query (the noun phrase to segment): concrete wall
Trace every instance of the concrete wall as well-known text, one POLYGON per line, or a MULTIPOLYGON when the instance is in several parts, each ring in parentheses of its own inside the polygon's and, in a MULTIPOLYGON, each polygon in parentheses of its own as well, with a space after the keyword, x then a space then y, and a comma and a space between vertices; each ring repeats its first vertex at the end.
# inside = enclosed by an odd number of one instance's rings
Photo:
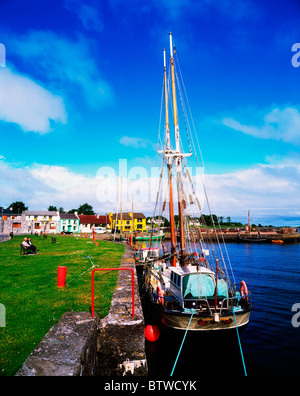
MULTIPOLYGON (((69 312, 63 315, 59 323, 52 327, 48 333, 37 347, 25 361, 17 376, 131 376, 143 376, 148 374, 145 349, 144 320, 138 286, 137 277, 135 271, 135 318, 132 317, 131 278, 131 271, 120 271, 119 274, 117 287, 114 293, 110 310, 108 316, 100 321, 96 313, 94 320, 89 312, 69 312)), ((123 257, 121 267, 127 267, 135 269, 135 264, 133 254, 126 245, 126 252, 123 257)))
POLYGON ((64 314, 59 323, 54 325, 38 346, 25 361, 17 376, 94 376, 97 371, 97 327, 99 324, 99 318, 95 314, 95 319, 91 318, 91 314, 86 312, 69 312, 64 314))

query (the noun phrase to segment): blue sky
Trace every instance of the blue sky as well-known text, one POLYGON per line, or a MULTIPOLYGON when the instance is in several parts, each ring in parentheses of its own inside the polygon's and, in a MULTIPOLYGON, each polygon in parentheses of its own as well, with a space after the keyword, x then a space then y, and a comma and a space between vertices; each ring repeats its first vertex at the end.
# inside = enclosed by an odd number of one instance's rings
MULTIPOLYGON (((292 66, 292 44, 300 42, 300 1, 286 0, 271 1, 196 0, 104 0, 100 1, 86 0, 38 1, 2 0, 0 4, 0 41, 6 47, 6 67, 0 68, 0 168, 2 176, 0 182, 0 205, 6 206, 16 200, 21 200, 32 209, 45 209, 51 204, 70 209, 88 201, 100 213, 117 209, 117 198, 99 199, 99 168, 112 167, 118 176, 120 159, 127 159, 129 168, 155 166, 157 159, 155 149, 158 137, 163 70, 162 48, 168 48, 169 31, 172 31, 182 73, 206 166, 205 175, 218 214, 244 220, 250 208, 256 221, 281 218, 286 223, 300 222, 299 192, 300 147, 300 69, 292 66)), ((136 201, 136 209, 151 213, 154 204, 136 201)))

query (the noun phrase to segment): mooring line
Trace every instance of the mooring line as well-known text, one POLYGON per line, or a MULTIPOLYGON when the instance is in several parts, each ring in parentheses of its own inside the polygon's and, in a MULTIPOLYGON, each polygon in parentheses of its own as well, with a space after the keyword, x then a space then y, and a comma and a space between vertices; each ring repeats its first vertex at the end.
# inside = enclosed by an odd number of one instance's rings
POLYGON ((235 322, 236 329, 239 345, 241 355, 242 359, 243 365, 245 376, 247 376, 247 373, 244 359, 241 343, 238 329, 237 325, 236 316, 235 318, 234 308, 233 310, 233 314, 235 322))
POLYGON ((85 257, 82 258, 88 258, 90 261, 92 265, 92 267, 91 267, 87 270, 76 276, 72 278, 67 282, 65 283, 67 284, 71 283, 74 279, 77 279, 92 269, 95 268, 95 265, 91 259, 92 256, 89 256, 85 257))
POLYGON ((192 310, 192 314, 187 328, 185 332, 185 334, 182 342, 176 359, 170 376, 173 376, 174 371, 178 361, 183 345, 189 328, 194 314, 195 312, 195 310, 192 310))

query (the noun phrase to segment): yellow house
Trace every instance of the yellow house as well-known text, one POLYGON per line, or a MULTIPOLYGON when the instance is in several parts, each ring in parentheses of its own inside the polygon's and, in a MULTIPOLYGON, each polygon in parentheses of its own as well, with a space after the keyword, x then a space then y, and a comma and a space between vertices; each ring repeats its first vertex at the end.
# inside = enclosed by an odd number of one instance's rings
POLYGON ((114 230, 118 231, 125 232, 135 231, 142 232, 146 231, 146 218, 143 213, 136 213, 126 212, 128 213, 109 214, 109 218, 111 225, 111 229, 114 230))

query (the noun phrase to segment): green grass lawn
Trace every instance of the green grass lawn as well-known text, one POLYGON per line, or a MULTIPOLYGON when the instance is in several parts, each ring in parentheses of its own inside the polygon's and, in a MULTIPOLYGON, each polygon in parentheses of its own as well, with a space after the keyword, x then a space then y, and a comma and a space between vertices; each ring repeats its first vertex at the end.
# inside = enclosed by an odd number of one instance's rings
MULTIPOLYGON (((0 376, 10 376, 15 374, 32 351, 38 344, 53 325, 58 322, 63 314, 68 311, 90 311, 91 303, 91 273, 93 264, 96 268, 119 267, 124 250, 124 246, 110 242, 100 241, 98 247, 89 239, 72 236, 58 236, 56 244, 51 243, 51 238, 44 239, 40 237, 32 236, 32 242, 39 250, 38 255, 20 256, 20 244, 24 237, 15 237, 11 241, 0 243, 0 303, 5 306, 6 314, 6 327, 0 327, 0 376), (64 288, 57 288, 57 266, 67 266, 66 284, 64 288)), ((109 310, 112 296, 117 280, 117 270, 109 273, 99 272, 95 274, 95 311, 101 317, 107 316, 109 310)))

